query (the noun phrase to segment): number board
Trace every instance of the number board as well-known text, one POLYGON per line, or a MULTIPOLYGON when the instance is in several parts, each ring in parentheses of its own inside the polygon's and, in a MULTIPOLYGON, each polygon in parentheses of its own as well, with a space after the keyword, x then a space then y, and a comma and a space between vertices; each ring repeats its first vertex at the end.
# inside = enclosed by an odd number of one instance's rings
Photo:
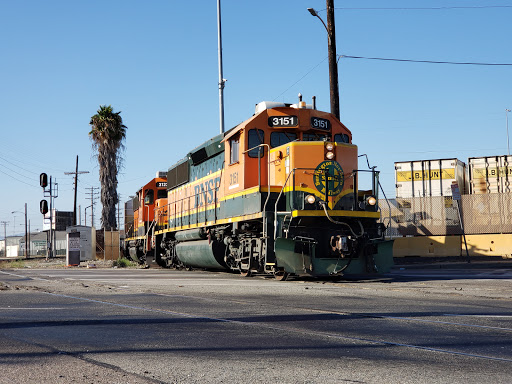
POLYGON ((273 116, 268 118, 268 125, 271 127, 294 127, 298 126, 298 118, 299 117, 291 115, 293 116, 273 116))
POLYGON ((167 187, 167 182, 157 182, 156 185, 157 188, 162 188, 167 187))
POLYGON ((315 117, 311 117, 311 127, 315 129, 319 129, 327 131, 331 131, 331 124, 329 120, 327 119, 315 117))

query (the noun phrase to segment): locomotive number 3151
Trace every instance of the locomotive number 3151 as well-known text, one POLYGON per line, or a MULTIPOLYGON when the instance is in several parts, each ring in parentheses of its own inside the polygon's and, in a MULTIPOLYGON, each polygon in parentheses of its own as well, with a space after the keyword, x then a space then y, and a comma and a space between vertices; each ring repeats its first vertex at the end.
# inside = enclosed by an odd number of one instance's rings
POLYGON ((317 129, 319 129, 329 131, 331 130, 331 124, 329 120, 327 119, 315 117, 312 117, 311 120, 311 124, 312 128, 317 129))

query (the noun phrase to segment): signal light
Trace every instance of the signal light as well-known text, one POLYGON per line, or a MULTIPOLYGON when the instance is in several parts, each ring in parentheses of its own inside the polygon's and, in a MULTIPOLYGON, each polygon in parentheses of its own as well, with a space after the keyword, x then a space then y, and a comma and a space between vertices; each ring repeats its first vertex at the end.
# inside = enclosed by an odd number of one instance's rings
POLYGON ((40 211, 44 216, 47 212, 48 214, 48 202, 44 199, 40 201, 40 211))
POLYGON ((40 185, 42 188, 46 188, 48 185, 48 177, 46 173, 41 173, 40 176, 40 185))

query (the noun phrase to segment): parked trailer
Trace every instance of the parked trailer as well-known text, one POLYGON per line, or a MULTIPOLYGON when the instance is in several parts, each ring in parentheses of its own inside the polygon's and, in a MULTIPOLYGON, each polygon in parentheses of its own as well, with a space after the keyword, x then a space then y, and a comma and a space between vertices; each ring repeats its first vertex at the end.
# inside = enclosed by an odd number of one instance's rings
POLYGON ((470 186, 470 194, 476 194, 499 193, 511 192, 512 170, 512 156, 506 155, 501 156, 472 157, 468 159, 470 186))
POLYGON ((452 191, 451 186, 453 182, 458 182, 460 193, 465 194, 468 190, 467 185, 466 168, 465 163, 455 158, 449 159, 440 159, 411 161, 395 162, 396 198, 403 198, 421 197, 436 196, 452 196, 452 191))

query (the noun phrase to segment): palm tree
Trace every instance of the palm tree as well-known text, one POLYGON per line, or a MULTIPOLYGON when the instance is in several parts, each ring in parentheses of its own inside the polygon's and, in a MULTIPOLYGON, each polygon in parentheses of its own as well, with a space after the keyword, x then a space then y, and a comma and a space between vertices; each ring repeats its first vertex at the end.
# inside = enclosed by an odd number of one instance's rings
POLYGON ((101 221, 102 227, 106 230, 117 229, 116 216, 116 204, 118 203, 117 186, 117 174, 121 166, 122 158, 121 153, 124 148, 123 141, 126 136, 126 131, 127 127, 123 124, 120 112, 113 112, 113 108, 110 106, 103 105, 91 119, 90 124, 92 128, 89 135, 93 143, 93 149, 97 151, 97 155, 99 166, 99 174, 101 186, 101 194, 102 210, 101 221))

